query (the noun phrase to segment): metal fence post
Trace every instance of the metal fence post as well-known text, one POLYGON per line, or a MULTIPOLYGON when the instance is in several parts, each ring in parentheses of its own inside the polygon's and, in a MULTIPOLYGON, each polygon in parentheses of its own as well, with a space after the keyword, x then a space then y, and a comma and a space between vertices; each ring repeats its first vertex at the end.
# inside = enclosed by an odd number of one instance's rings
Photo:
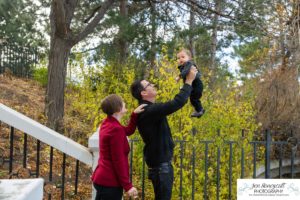
POLYGON ((10 127, 10 152, 9 156, 10 154, 9 159, 9 171, 10 177, 12 177, 13 167, 13 154, 14 154, 13 152, 14 148, 13 150, 14 138, 14 127, 10 127))
POLYGON ((272 140, 270 131, 268 130, 266 130, 265 141, 266 139, 265 154, 265 178, 271 178, 270 171, 270 160, 271 148, 271 144, 272 140))
MULTIPOLYGON (((245 169, 244 164, 244 159, 245 161, 244 157, 244 153, 245 155, 244 150, 244 144, 242 144, 241 151, 241 178, 244 178, 244 167, 245 169)), ((242 133, 242 140, 244 140, 245 135, 244 130, 243 128, 242 133)))

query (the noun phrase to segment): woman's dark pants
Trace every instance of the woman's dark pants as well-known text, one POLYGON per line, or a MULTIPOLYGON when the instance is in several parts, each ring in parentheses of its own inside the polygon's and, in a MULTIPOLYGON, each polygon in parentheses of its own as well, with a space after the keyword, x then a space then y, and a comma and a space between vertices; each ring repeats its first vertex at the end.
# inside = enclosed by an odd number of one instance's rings
POLYGON ((122 200, 123 192, 123 188, 121 187, 109 187, 98 185, 94 183, 93 185, 97 192, 95 200, 122 200))

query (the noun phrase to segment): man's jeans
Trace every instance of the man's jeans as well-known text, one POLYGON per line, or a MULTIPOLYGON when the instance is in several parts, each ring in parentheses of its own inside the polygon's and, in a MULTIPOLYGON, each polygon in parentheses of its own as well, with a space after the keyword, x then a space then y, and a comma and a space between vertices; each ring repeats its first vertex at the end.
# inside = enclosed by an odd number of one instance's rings
POLYGON ((159 167, 153 168, 149 168, 148 175, 148 177, 152 182, 154 189, 155 196, 155 200, 171 200, 172 193, 172 189, 174 177, 173 167, 171 164, 171 162, 164 162, 166 163, 161 163, 159 167))

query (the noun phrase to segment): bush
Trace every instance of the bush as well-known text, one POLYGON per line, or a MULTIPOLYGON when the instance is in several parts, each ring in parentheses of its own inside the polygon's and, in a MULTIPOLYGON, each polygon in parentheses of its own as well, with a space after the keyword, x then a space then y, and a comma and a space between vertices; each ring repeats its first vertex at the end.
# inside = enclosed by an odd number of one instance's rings
POLYGON ((46 87, 48 82, 48 69, 45 67, 40 67, 42 68, 38 68, 34 69, 33 74, 33 76, 34 80, 38 81, 43 87, 46 87))
MULTIPOLYGON (((180 196, 184 199, 190 199, 192 192, 191 188, 192 184, 191 161, 193 157, 193 147, 195 146, 195 199, 202 199, 203 187, 205 178, 204 163, 204 145, 200 141, 213 141, 209 146, 207 183, 208 193, 215 197, 216 196, 217 174, 216 169, 217 151, 220 150, 220 162, 221 166, 220 173, 221 180, 220 181, 220 195, 221 199, 228 199, 228 192, 229 180, 228 176, 229 146, 227 141, 239 141, 233 145, 232 174, 232 197, 235 198, 236 182, 237 178, 240 177, 241 167, 240 162, 241 156, 241 152, 240 148, 243 147, 245 152, 245 176, 247 177, 252 172, 251 165, 251 146, 246 144, 252 137, 253 132, 256 130, 257 126, 255 122, 255 111, 253 108, 253 96, 246 98, 243 94, 240 87, 234 82, 229 81, 222 83, 225 88, 216 88, 212 91, 206 87, 203 94, 202 102, 206 112, 204 116, 198 119, 191 118, 190 115, 194 108, 188 102, 181 110, 167 117, 174 140, 184 140, 184 148, 181 149, 180 144, 176 142, 173 161, 175 178, 174 183, 173 198, 176 199, 180 196), (179 188, 181 183, 180 176, 180 168, 182 165, 182 192, 179 188), (190 132, 194 128, 198 131, 195 136, 190 132), (245 129, 245 137, 241 138, 241 130, 245 129)), ((135 77, 134 65, 123 66, 123 73, 115 74, 114 66, 110 65, 103 66, 98 76, 100 81, 95 87, 91 84, 90 74, 86 74, 82 85, 77 94, 67 95, 67 99, 71 102, 71 107, 83 116, 89 121, 94 123, 94 128, 98 127, 99 123, 105 118, 105 114, 99 111, 100 102, 106 95, 114 93, 119 94, 124 100, 129 111, 133 110, 137 105, 137 101, 133 99, 129 90, 130 84, 134 81, 135 77)), ((152 70, 150 73, 149 81, 155 84, 158 90, 157 102, 165 102, 172 99, 178 92, 183 83, 175 83, 175 78, 178 72, 175 63, 167 59, 162 59, 159 67, 159 71, 156 75, 152 70)), ((133 182, 139 189, 142 184, 143 143, 141 142, 134 145, 133 164, 133 182)), ((149 180, 145 180, 145 199, 154 199, 153 194, 153 190, 149 180)), ((204 75, 203 80, 206 86, 209 79, 208 75, 204 75)), ((137 133, 130 137, 142 141, 138 133, 137 133)), ((124 118, 123 124, 129 119, 130 112, 124 118)))

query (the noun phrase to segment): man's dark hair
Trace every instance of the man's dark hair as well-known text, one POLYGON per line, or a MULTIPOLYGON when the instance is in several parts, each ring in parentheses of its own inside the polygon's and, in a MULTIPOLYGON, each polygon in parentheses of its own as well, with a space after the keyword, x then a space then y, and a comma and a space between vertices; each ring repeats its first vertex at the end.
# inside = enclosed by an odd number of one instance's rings
POLYGON ((130 88, 132 96, 138 100, 140 103, 142 100, 141 92, 144 90, 143 84, 142 86, 141 82, 142 80, 137 80, 132 83, 130 88))
POLYGON ((121 97, 115 94, 111 94, 103 99, 101 103, 101 108, 103 112, 109 116, 110 116, 115 113, 121 111, 121 110, 123 106, 123 101, 121 97))

